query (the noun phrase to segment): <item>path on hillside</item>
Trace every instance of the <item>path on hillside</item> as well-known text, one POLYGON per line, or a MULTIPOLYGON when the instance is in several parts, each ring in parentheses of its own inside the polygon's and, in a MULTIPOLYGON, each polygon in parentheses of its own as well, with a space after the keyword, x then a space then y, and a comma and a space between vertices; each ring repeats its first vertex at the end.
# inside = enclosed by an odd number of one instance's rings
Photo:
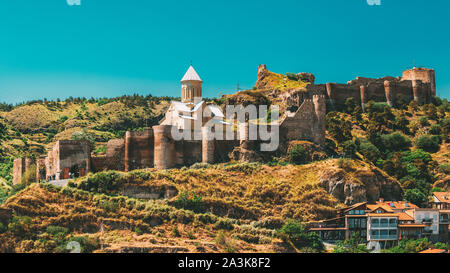
POLYGON ((67 186, 68 182, 72 179, 65 179, 63 180, 57 180, 49 181, 48 183, 57 187, 63 187, 67 186))

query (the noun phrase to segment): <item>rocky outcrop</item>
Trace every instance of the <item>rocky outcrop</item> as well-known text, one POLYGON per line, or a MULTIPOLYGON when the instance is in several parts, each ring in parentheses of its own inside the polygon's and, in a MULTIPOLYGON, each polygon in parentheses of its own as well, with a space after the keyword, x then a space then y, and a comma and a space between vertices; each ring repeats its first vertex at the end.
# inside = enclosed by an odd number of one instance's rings
POLYGON ((316 83, 315 82, 315 76, 311 73, 301 72, 303 73, 299 73, 295 75, 297 76, 299 80, 311 83, 312 84, 316 83))
POLYGON ((178 194, 178 189, 174 186, 168 186, 166 185, 158 187, 157 186, 153 187, 144 186, 126 185, 121 191, 122 195, 134 198, 141 199, 170 199, 174 197, 178 194))
POLYGON ((401 200, 403 195, 403 191, 398 181, 384 173, 374 166, 358 166, 358 170, 354 169, 344 169, 339 167, 327 168, 319 172, 320 176, 319 175, 320 184, 324 189, 341 202, 350 205, 361 202, 375 202, 381 198, 394 201, 401 200))

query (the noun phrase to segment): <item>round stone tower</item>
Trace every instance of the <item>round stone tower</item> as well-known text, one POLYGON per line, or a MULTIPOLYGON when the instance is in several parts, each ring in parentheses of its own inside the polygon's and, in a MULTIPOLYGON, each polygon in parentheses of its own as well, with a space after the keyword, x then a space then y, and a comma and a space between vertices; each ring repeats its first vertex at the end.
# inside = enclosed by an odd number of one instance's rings
POLYGON ((173 140, 171 139, 172 125, 160 125, 153 127, 154 135, 154 165, 156 169, 162 170, 172 168, 175 166, 175 145, 173 140))
POLYGON ((201 101, 202 95, 202 81, 198 74, 195 70, 193 66, 191 65, 181 81, 182 89, 182 102, 187 103, 191 102, 196 103, 200 101, 201 101))

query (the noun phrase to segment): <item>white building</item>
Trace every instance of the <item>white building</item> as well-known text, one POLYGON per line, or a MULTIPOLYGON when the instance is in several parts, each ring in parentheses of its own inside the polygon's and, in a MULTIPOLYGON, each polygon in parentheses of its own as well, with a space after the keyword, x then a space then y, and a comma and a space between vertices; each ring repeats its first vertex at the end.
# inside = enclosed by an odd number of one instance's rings
POLYGON ((181 81, 182 89, 182 96, 181 101, 172 101, 163 119, 161 120, 160 125, 173 125, 177 127, 181 130, 188 129, 193 130, 197 129, 200 130, 207 122, 211 122, 215 124, 229 124, 223 121, 225 117, 222 111, 217 105, 209 104, 202 100, 202 80, 192 65, 191 65, 181 81))
POLYGON ((408 215, 412 216, 417 224, 425 224, 425 228, 423 232, 424 237, 425 236, 430 236, 433 238, 437 238, 439 235, 439 210, 437 209, 425 208, 415 208, 413 209, 405 211, 408 215))

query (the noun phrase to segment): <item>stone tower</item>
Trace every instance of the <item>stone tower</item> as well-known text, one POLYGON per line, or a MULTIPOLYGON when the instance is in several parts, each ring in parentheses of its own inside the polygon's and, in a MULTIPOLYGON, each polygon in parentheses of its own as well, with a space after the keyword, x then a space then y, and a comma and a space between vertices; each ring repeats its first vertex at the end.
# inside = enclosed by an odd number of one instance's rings
POLYGON ((325 141, 326 119, 326 100, 325 95, 313 95, 313 99, 312 100, 314 105, 314 109, 316 117, 316 124, 313 125, 313 136, 314 142, 320 144, 320 145, 324 145, 325 141))
POLYGON ((435 74, 435 70, 431 69, 414 67, 413 69, 408 70, 404 71, 402 76, 402 80, 412 80, 410 81, 418 80, 423 82, 421 83, 426 83, 430 84, 431 92, 431 94, 425 94, 427 95, 436 96, 436 85, 435 74))
POLYGON ((195 70, 193 66, 191 65, 184 76, 181 81, 182 89, 182 102, 187 103, 193 102, 196 103, 200 101, 202 97, 202 81, 198 74, 195 70), (199 101, 194 101, 197 100, 199 101))

